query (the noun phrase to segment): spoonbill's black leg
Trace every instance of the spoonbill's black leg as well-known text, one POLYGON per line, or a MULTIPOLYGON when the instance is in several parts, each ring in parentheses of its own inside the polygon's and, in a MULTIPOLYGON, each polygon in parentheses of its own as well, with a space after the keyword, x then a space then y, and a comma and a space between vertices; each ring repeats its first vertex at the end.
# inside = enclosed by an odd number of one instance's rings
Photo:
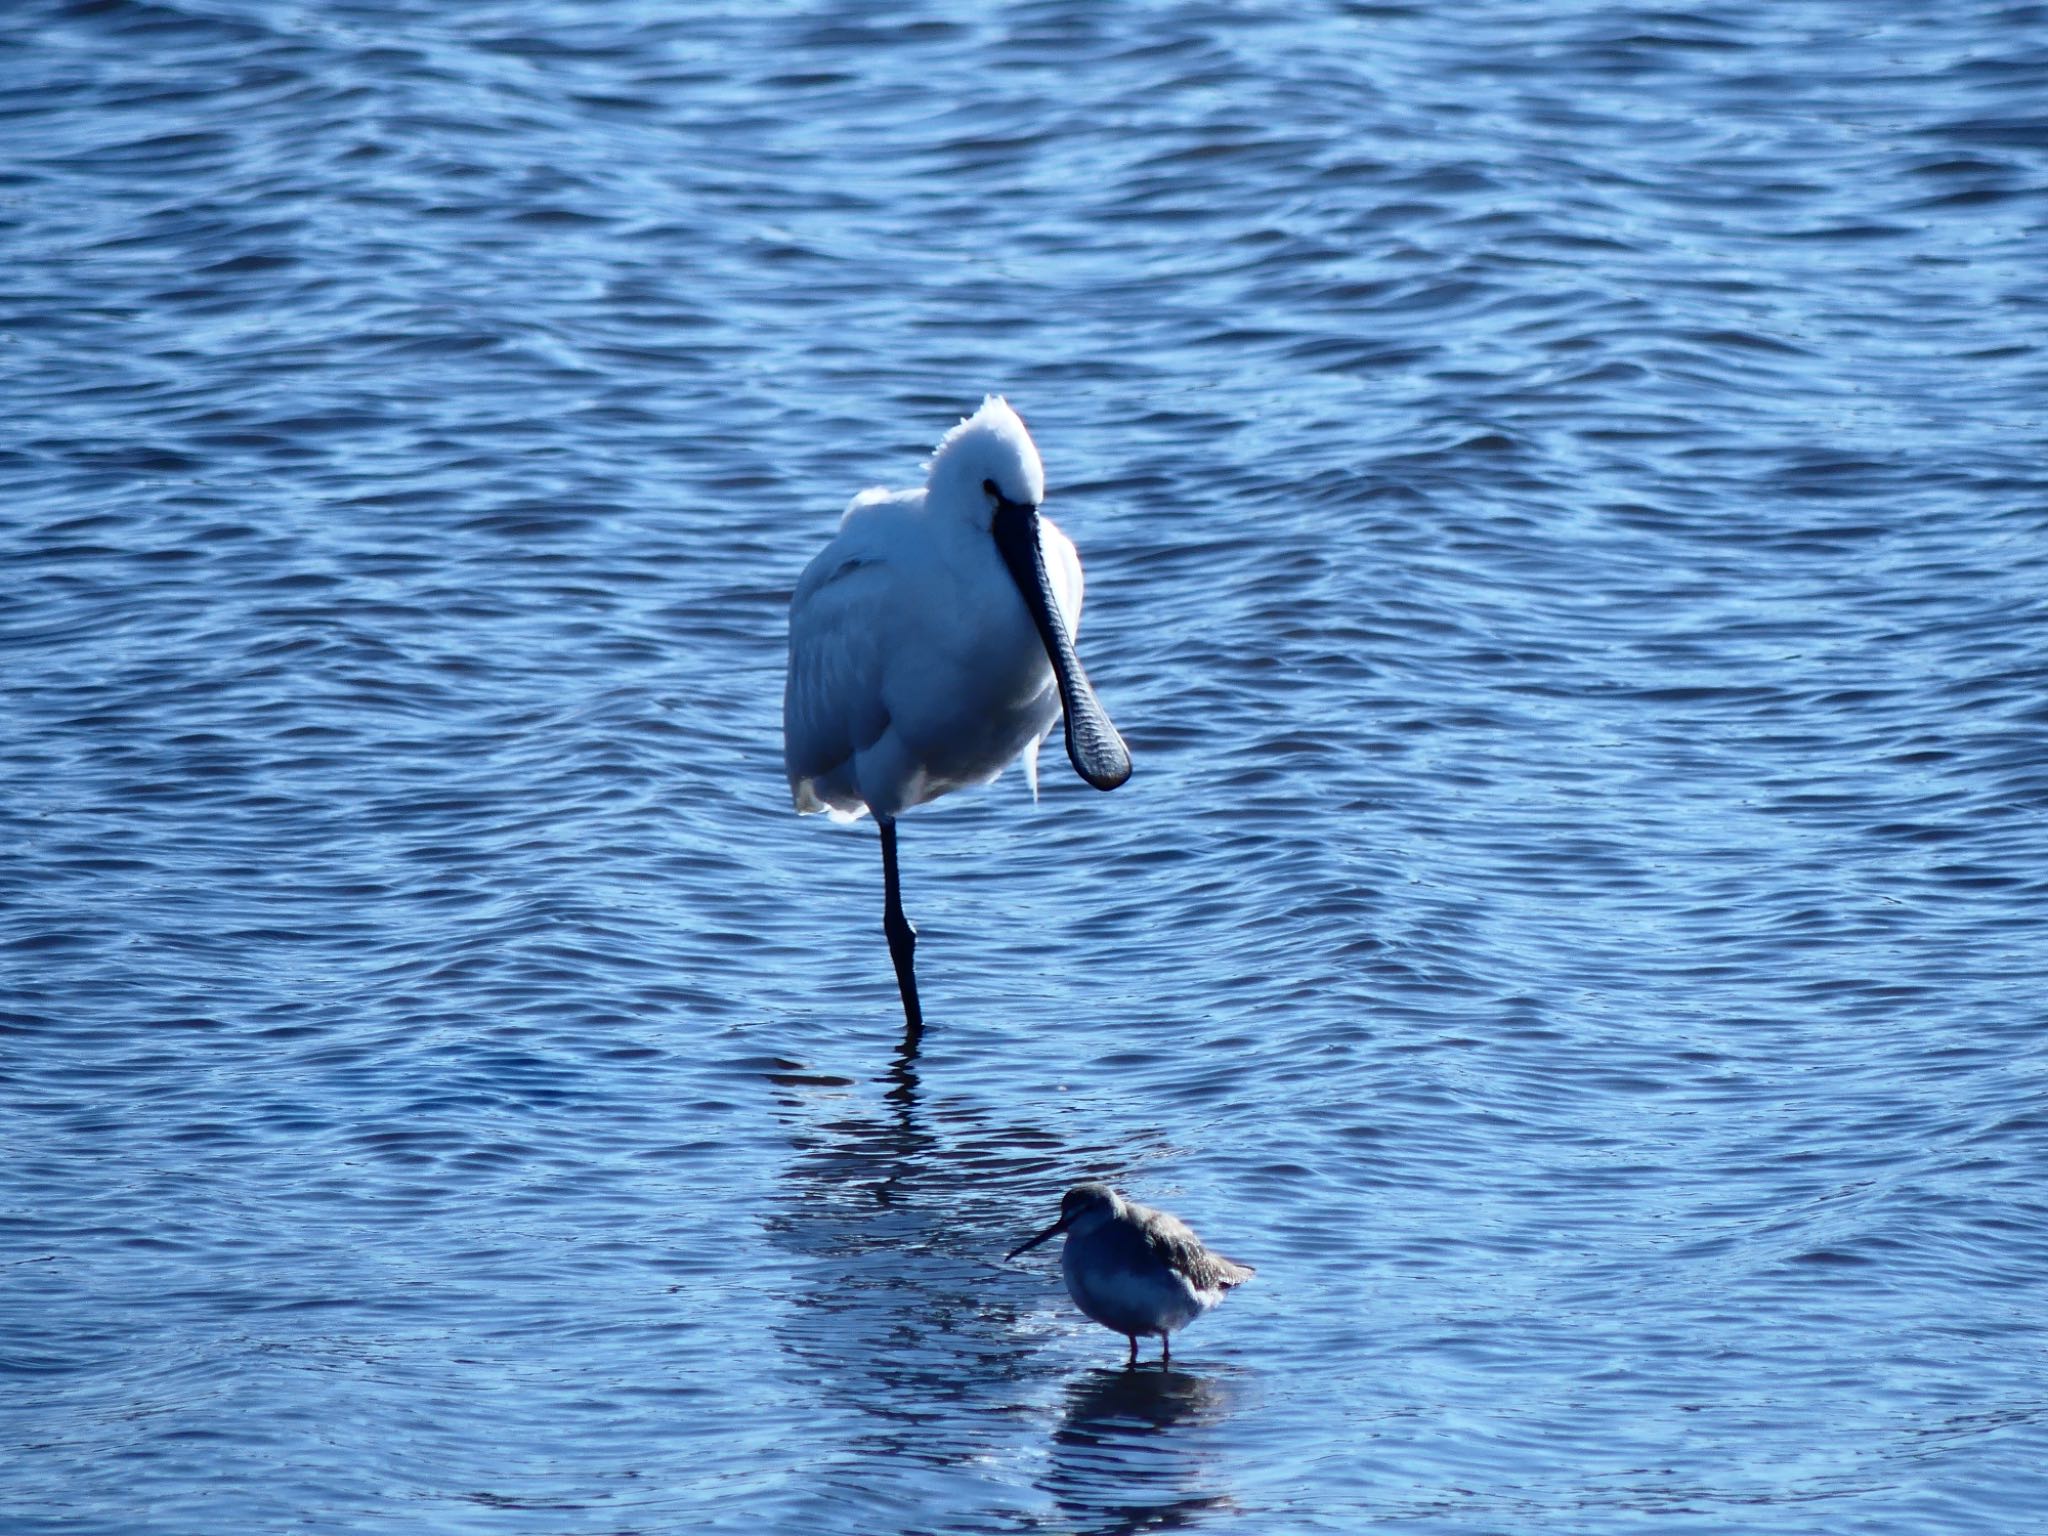
POLYGON ((884 929, 896 973, 909 1029, 921 1029, 922 1019, 914 971, 914 954, 916 931, 902 910, 894 818, 878 818, 884 869, 885 899, 884 929))

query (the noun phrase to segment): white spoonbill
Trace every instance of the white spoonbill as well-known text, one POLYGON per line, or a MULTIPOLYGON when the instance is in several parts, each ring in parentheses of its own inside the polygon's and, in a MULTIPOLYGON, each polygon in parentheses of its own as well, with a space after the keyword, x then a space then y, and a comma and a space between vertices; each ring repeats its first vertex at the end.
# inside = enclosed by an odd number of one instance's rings
POLYGON ((835 537, 804 569, 791 602, 789 660, 784 703, 785 764, 797 810, 849 821, 871 811, 879 827, 885 887, 884 927, 909 1026, 922 1025, 913 964, 915 930, 902 911, 895 825, 899 813, 962 786, 987 782, 1021 753, 1035 795, 1038 745, 1063 712, 1067 753, 1080 776, 1103 791, 1122 785, 1132 771, 1128 750, 1094 693, 1073 645, 1082 605, 1082 570, 1073 543, 1038 510, 1044 494, 1043 465, 1023 422, 1003 399, 991 396, 938 443, 922 490, 867 490, 854 498, 835 537))

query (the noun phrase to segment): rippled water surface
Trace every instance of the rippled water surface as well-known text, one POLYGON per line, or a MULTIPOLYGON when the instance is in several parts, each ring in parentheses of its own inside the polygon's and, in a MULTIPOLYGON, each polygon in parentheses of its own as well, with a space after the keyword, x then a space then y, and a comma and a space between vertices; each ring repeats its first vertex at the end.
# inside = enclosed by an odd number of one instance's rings
POLYGON ((0 27, 0 1526, 9 1532, 1360 1531, 2040 1531, 2048 1479, 2048 9, 2032 4, 1765 3, 777 5, 29 0, 0 27), (904 821, 928 1030, 907 1040, 882 939, 875 833, 791 814, 778 739, 788 592, 854 490, 894 483, 989 389, 1025 413, 1091 580, 1083 652, 1138 761, 1128 787, 1097 795, 1051 751, 1035 809, 1017 773, 904 821), (1260 1274, 1147 1370, 1067 1305, 1049 1249, 1001 1262, 1086 1174, 1173 1209, 1260 1274))

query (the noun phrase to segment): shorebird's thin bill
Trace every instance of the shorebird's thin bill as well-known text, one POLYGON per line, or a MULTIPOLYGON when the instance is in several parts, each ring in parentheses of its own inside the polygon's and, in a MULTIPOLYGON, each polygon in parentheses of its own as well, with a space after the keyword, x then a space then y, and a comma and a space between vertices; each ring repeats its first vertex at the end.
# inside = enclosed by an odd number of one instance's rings
POLYGON ((1037 506, 999 498, 992 529, 999 551, 1032 616, 1052 666, 1063 706, 1066 750, 1078 774, 1093 786, 1104 791, 1116 788, 1129 778, 1132 767, 1128 749, 1091 686, 1053 594, 1039 533, 1039 515, 1037 506))
POLYGON ((1065 1230, 1069 1223, 1071 1217, 1064 1216, 1059 1220, 1018 1246, 1005 1255, 1006 1260, 1011 1259, 1065 1230))

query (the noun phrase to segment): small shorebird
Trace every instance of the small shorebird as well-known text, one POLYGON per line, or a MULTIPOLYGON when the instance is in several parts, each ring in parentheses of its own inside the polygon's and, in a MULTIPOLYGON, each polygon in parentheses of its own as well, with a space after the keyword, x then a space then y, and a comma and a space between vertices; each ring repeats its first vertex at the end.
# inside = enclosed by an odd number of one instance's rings
POLYGON ((1189 1228, 1173 1215, 1126 1200, 1104 1183, 1084 1181, 1064 1195, 1059 1220, 1006 1255, 1010 1259, 1058 1234, 1065 1233, 1061 1264, 1068 1291, 1080 1310, 1095 1322, 1130 1338, 1129 1366, 1136 1366, 1138 1336, 1156 1334, 1162 1338, 1162 1365, 1170 1362, 1170 1333, 1220 1303, 1227 1291, 1253 1277, 1254 1269, 1208 1250, 1189 1228))
POLYGON ((896 840, 898 814, 961 786, 987 782, 1021 754, 1034 796, 1039 743, 1063 714, 1068 757, 1081 777, 1100 790, 1114 789, 1132 772, 1125 744, 1095 695, 1075 650, 1084 582, 1075 546, 1039 509, 1045 491, 1042 463, 1023 422, 1001 397, 988 397, 978 411, 947 433, 930 460, 926 487, 907 491, 868 490, 855 497, 834 538, 806 567, 792 595, 784 715, 785 765, 797 811, 849 821, 871 811, 879 827, 885 890, 884 927, 909 1027, 922 1025, 913 965, 915 933, 901 906, 896 840))

